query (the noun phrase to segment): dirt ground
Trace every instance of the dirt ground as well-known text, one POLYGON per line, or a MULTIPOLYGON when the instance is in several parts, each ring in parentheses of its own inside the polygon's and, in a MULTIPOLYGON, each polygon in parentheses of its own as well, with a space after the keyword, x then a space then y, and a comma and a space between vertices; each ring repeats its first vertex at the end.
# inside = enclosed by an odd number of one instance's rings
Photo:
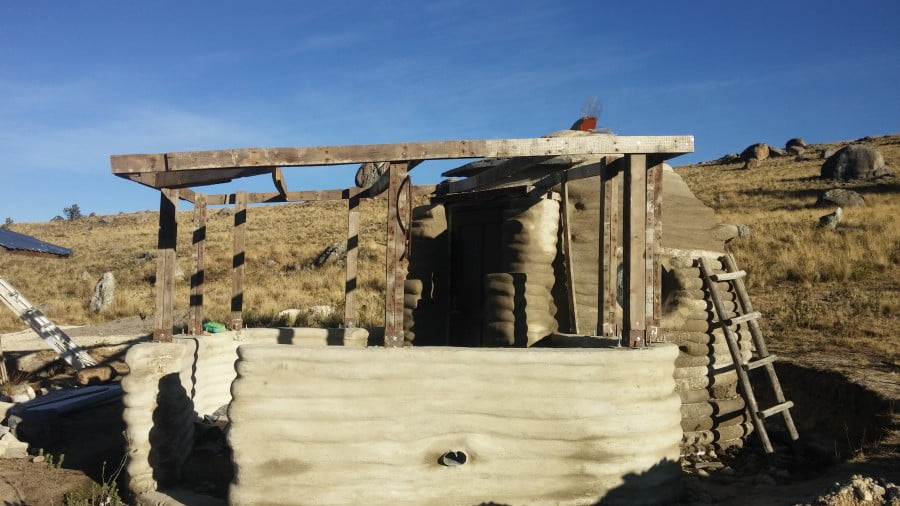
MULTIPOLYGON (((778 418, 769 418, 768 425, 778 453, 772 458, 765 458, 753 434, 744 449, 684 458, 684 494, 681 504, 767 505, 816 504, 845 505, 892 504, 872 495, 867 496, 851 485, 866 476, 874 488, 889 489, 889 483, 900 483, 900 418, 895 407, 900 395, 900 368, 879 358, 862 355, 836 356, 822 353, 787 358, 777 367, 788 398, 796 402, 793 411, 802 439, 796 449, 790 446, 778 418)), ((123 459, 125 442, 122 432, 121 403, 113 403, 88 411, 67 415, 51 426, 30 435, 31 448, 55 456, 39 463, 31 459, 0 459, 0 502, 3 506, 38 505, 63 505, 66 493, 87 491, 89 485, 112 481, 123 459), (54 464, 64 455, 62 466, 54 464)), ((93 327, 69 330, 72 335, 116 335, 145 330, 145 322, 136 317, 93 327)), ((42 384, 71 382, 71 376, 64 373, 44 380, 42 384)), ((224 494, 224 487, 218 487, 217 494, 224 494)), ((893 504, 900 504, 899 494, 893 504)))

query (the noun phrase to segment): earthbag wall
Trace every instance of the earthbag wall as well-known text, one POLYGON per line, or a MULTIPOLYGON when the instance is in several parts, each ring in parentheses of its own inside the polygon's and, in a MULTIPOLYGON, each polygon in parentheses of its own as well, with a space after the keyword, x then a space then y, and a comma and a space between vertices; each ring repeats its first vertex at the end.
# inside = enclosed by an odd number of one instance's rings
POLYGON ((545 198, 538 200, 511 200, 509 209, 505 210, 501 229, 502 233, 501 272, 486 274, 484 282, 485 298, 485 336, 497 346, 530 346, 545 337, 557 331, 556 308, 552 292, 555 281, 555 275, 553 263, 557 255, 557 248, 560 204, 554 200, 545 198))
POLYGON ((405 339, 418 345, 447 345, 447 321, 449 308, 447 271, 448 267, 448 243, 447 222, 444 205, 438 204, 415 207, 412 213, 412 223, 410 233, 410 260, 407 277, 404 286, 404 323, 405 339))
MULTIPOLYGON (((665 297, 662 326, 666 340, 678 345, 679 353, 675 363, 675 380, 678 393, 682 400, 683 453, 743 445, 743 440, 752 430, 752 422, 746 417, 744 400, 737 392, 738 380, 722 329, 715 323, 718 319, 697 265, 699 255, 704 254, 713 272, 723 272, 718 253, 688 252, 676 252, 669 250, 663 256, 663 293, 665 297)), ((729 317, 736 316, 737 299, 728 283, 721 282, 717 287, 729 317)), ((751 357, 752 338, 745 324, 734 329, 739 339, 742 360, 745 364, 751 357)))
POLYGON ((350 349, 241 345, 229 414, 231 426, 228 436, 236 469, 229 500, 235 504, 517 504, 663 504, 674 503, 680 492, 679 442, 681 438, 679 402, 672 378, 677 347, 664 343, 647 350, 607 349, 494 348, 424 347, 350 349))
POLYGON ((329 329, 284 328, 280 329, 248 329, 238 332, 226 332, 198 337, 176 338, 172 343, 144 343, 133 346, 125 357, 131 372, 122 379, 124 409, 123 418, 126 423, 128 488, 132 493, 139 494, 176 484, 183 464, 192 450, 194 439, 194 422, 214 412, 231 401, 231 384, 236 375, 234 368, 238 347, 248 342, 279 343, 313 346, 338 345, 365 347, 368 334, 364 329, 329 329))

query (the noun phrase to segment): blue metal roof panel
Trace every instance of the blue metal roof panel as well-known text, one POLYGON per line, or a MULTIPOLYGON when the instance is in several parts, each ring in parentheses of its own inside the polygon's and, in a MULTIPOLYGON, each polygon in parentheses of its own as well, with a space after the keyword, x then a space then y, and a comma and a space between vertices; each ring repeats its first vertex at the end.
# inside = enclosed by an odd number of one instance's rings
POLYGON ((40 240, 33 237, 6 229, 0 229, 0 247, 4 248, 12 252, 20 252, 39 253, 64 257, 72 256, 72 250, 46 242, 40 240))

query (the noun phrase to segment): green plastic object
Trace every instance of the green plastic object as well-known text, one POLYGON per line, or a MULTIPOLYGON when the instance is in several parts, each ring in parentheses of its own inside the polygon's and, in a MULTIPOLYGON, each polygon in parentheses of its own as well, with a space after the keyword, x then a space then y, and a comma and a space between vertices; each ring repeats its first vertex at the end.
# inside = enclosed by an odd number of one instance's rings
POLYGON ((203 326, 204 331, 212 333, 217 333, 226 331, 225 325, 217 322, 205 322, 203 326))

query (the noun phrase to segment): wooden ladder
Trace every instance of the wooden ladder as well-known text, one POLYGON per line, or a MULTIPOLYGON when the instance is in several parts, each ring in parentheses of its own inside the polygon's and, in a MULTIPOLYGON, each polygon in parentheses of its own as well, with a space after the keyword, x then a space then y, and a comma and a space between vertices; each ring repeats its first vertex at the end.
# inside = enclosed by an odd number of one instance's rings
POLYGON ((731 254, 727 254, 721 259, 726 272, 718 274, 713 274, 706 260, 701 257, 699 263, 701 274, 709 292, 731 355, 750 417, 763 445, 765 452, 770 455, 774 450, 764 423, 765 419, 781 412, 785 424, 792 440, 796 441, 799 436, 790 412, 793 402, 786 400, 773 364, 777 356, 769 354, 766 343, 756 320, 762 316, 753 309, 743 281, 746 271, 738 270, 731 254), (776 406, 760 410, 747 372, 764 366, 777 402, 776 406), (743 365, 739 343, 733 328, 744 323, 748 325, 758 358, 743 365), (737 296, 739 305, 736 305, 735 317, 728 316, 716 285, 719 282, 728 282, 737 296))
POLYGON ((7 281, 0 277, 0 299, 21 319, 25 322, 51 347, 68 363, 76 370, 80 370, 84 368, 97 365, 96 361, 86 352, 82 349, 56 325, 46 317, 41 310, 35 307, 7 281))

